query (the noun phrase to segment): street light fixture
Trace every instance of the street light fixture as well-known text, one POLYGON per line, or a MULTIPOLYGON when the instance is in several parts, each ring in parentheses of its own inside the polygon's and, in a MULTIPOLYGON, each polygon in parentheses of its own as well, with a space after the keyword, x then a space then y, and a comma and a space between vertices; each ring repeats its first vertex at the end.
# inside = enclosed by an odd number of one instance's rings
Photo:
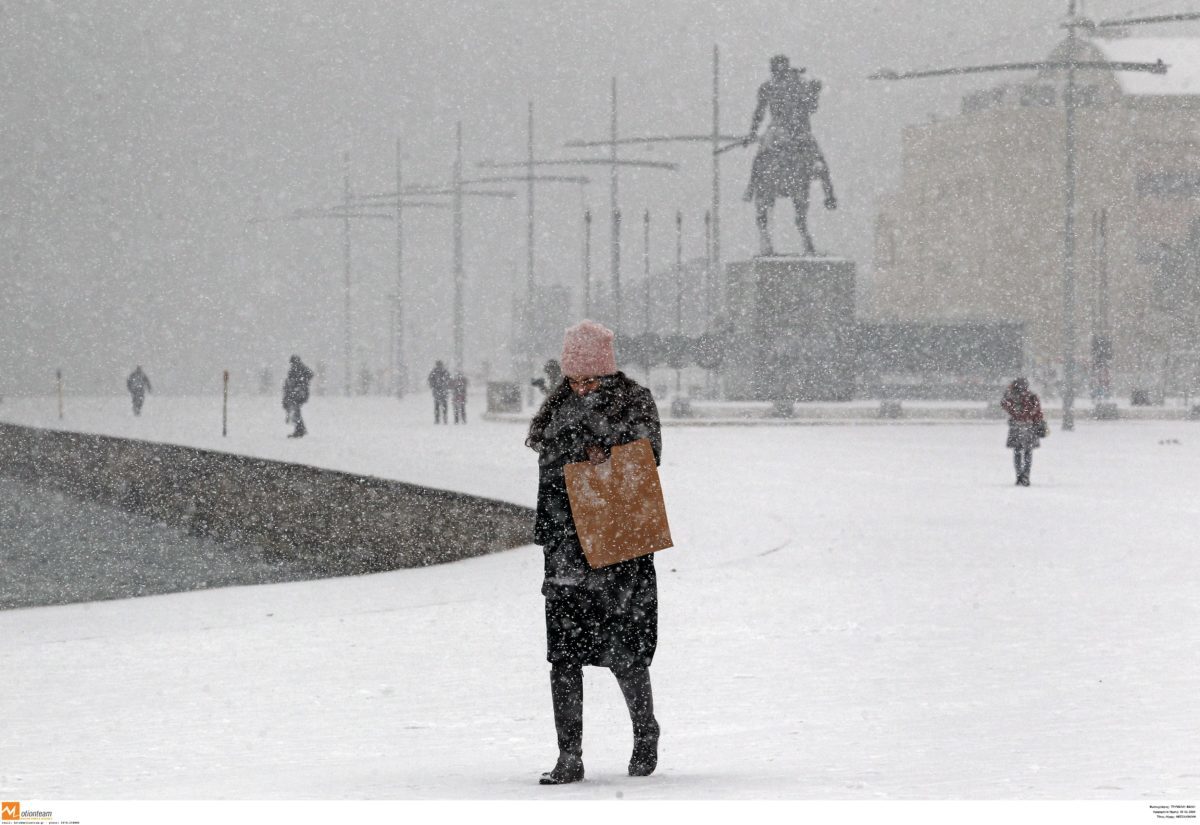
POLYGON ((1076 166, 1075 111, 1077 105, 1075 81, 1076 71, 1083 70, 1131 71, 1165 75, 1169 67, 1160 59, 1152 63, 1115 61, 1082 61, 1077 59, 1077 29, 1125 26, 1140 23, 1200 19, 1200 14, 1186 14, 1094 22, 1076 16, 1076 0, 1068 0, 1068 20, 1063 25, 1068 31, 1066 60, 1015 62, 909 72, 881 69, 867 79, 891 81, 1006 71, 1061 70, 1067 72, 1064 99, 1065 121, 1065 138, 1063 282, 1063 350, 1064 374, 1062 429, 1069 431, 1074 429, 1074 397, 1076 389, 1075 268, 1076 166))

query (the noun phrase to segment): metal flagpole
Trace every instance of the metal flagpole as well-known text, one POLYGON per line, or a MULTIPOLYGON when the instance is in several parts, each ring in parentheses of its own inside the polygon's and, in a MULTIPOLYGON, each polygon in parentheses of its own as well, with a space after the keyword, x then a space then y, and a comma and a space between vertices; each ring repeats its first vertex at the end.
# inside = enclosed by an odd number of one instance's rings
POLYGON ((705 332, 711 331, 713 294, 714 261, 713 250, 714 243, 713 222, 713 213, 706 211, 704 219, 705 227, 705 248, 706 252, 704 297, 705 305, 705 332))
MULTIPOLYGON (((714 280, 714 252, 715 236, 713 232, 713 213, 705 212, 705 247, 706 251, 705 272, 705 288, 704 292, 705 304, 705 324, 704 329, 706 334, 711 333, 713 312, 714 280)), ((707 394, 711 394, 712 388, 712 369, 705 369, 705 390, 707 394)))
POLYGON ((527 189, 527 294, 528 300, 532 303, 535 284, 535 218, 534 141, 534 102, 529 100, 528 105, 527 130, 527 163, 526 167, 527 189))
MULTIPOLYGON (((1062 427, 1066 432, 1074 429, 1074 404, 1076 372, 1075 271, 1076 150, 1075 119, 1076 94, 1075 85, 1075 70, 1077 39, 1075 26, 1068 26, 1068 65, 1066 71, 1066 85, 1063 105, 1065 113, 1065 161, 1064 184, 1065 196, 1063 272, 1063 333, 1064 373, 1062 427)), ((1068 16, 1072 23, 1075 19, 1075 0, 1069 0, 1068 16)))
POLYGON ((456 151, 452 177, 453 239, 453 362, 456 373, 463 370, 464 348, 464 312, 463 301, 464 281, 463 258, 463 188, 462 165, 462 124, 459 120, 456 124, 456 151))
POLYGON ((344 393, 348 398, 351 394, 352 383, 351 278, 351 261, 350 216, 352 197, 350 179, 350 153, 347 149, 344 153, 344 197, 343 238, 344 290, 343 344, 344 352, 344 393))
POLYGON ((584 303, 584 318, 591 318, 591 250, 592 216, 590 209, 585 209, 584 214, 584 265, 583 269, 584 303))
MULTIPOLYGON (((709 260, 708 273, 710 285, 713 278, 721 278, 720 191, 720 155, 719 151, 721 146, 719 94, 719 47, 714 44, 713 51, 712 123, 711 146, 713 154, 711 224, 711 243, 708 247, 709 251, 709 260)), ((708 301, 711 315, 711 294, 708 301)))
POLYGON ((649 385, 651 379, 650 372, 651 368, 649 347, 651 327, 651 278, 650 255, 650 213, 647 208, 644 213, 643 225, 644 229, 643 260, 644 289, 643 312, 643 365, 646 373, 647 385, 649 385))
POLYGON ((525 310, 523 314, 525 321, 523 333, 524 340, 525 372, 528 376, 533 370, 533 351, 535 344, 534 326, 535 312, 535 192, 534 169, 534 104, 531 99, 527 105, 527 153, 526 180, 527 208, 527 270, 525 310))
MULTIPOLYGON (((682 250, 682 211, 676 211, 676 249, 675 288, 676 296, 674 338, 677 346, 682 335, 682 297, 683 275, 682 250)), ((676 395, 681 394, 681 368, 676 367, 676 395)))
POLYGON ((610 249, 610 274, 616 320, 615 327, 621 333, 621 323, 622 307, 620 277, 620 213, 618 205, 618 149, 617 145, 618 125, 617 96, 617 79, 614 75, 611 80, 610 145, 610 208, 611 226, 610 249))
MULTIPOLYGON (((403 397, 407 388, 407 366, 405 356, 403 301, 404 271, 404 247, 403 198, 398 196, 396 203, 396 235, 397 263, 393 323, 393 350, 395 361, 394 384, 393 390, 398 397, 403 397)), ((401 137, 396 138, 396 188, 398 193, 403 191, 402 166, 403 153, 401 137)))

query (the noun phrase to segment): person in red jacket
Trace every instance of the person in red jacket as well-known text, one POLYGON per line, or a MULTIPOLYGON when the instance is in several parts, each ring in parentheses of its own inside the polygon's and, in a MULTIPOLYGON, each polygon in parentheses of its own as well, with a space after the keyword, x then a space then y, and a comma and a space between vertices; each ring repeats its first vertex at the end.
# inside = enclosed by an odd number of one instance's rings
POLYGON ((1029 389, 1027 378, 1019 377, 1009 385, 1000 404, 1009 416, 1007 446, 1014 451, 1014 465, 1017 477, 1016 482, 1017 486, 1029 486, 1032 456, 1032 450, 1040 446, 1040 438, 1047 434, 1046 425, 1038 396, 1029 389))

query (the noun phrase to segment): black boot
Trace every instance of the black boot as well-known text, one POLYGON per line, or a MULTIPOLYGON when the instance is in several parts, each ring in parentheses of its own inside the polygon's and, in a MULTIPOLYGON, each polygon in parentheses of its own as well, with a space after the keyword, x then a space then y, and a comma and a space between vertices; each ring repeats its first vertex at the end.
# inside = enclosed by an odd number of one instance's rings
POLYGON ((565 664, 554 664, 551 668, 551 692, 559 752, 559 756, 554 769, 540 776, 539 785, 556 785, 577 782, 584 779, 584 767, 582 761, 582 733, 583 675, 581 666, 565 664))
POLYGON ((538 781, 540 785, 556 785, 567 784, 582 781, 585 775, 581 757, 560 752, 559 757, 554 768, 549 772, 543 773, 538 781))
POLYGON ((657 721, 640 736, 635 734, 634 745, 628 769, 628 775, 638 777, 650 776, 655 770, 657 766, 659 734, 660 730, 657 721))
POLYGON ((660 728, 654 716, 652 688, 648 668, 640 667, 616 676, 627 705, 633 726, 634 744, 628 770, 630 776, 644 777, 653 773, 657 765, 657 756, 660 728))

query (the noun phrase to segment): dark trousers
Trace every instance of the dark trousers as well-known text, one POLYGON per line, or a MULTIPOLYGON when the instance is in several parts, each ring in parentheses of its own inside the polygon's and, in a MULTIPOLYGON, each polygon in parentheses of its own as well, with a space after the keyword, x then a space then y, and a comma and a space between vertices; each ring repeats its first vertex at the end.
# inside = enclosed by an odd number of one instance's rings
POLYGON ((304 436, 307 431, 301 413, 301 404, 292 402, 287 408, 287 420, 295 426, 292 436, 297 437, 304 436))
POLYGON ((435 394, 434 401, 435 423, 448 423, 448 400, 446 396, 435 394))
POLYGON ((463 424, 467 423, 466 408, 466 404, 465 399, 461 400, 455 399, 453 407, 454 421, 456 424, 460 423, 460 418, 463 424))
POLYGON ((140 415, 144 400, 144 395, 139 393, 134 393, 132 396, 132 406, 134 415, 136 416, 140 415))
POLYGON ((1013 450, 1014 460, 1014 466, 1017 477, 1017 481, 1027 483, 1029 480, 1032 461, 1032 448, 1026 448, 1022 449, 1018 448, 1013 450))
MULTIPOLYGON (((582 753, 583 703, 583 679, 582 666, 563 662, 552 664, 550 677, 553 708, 560 754, 567 754, 579 757, 582 753)), ((654 716, 652 691, 649 670, 643 665, 618 673, 614 671, 629 711, 635 740, 658 735, 658 726, 654 716)))

